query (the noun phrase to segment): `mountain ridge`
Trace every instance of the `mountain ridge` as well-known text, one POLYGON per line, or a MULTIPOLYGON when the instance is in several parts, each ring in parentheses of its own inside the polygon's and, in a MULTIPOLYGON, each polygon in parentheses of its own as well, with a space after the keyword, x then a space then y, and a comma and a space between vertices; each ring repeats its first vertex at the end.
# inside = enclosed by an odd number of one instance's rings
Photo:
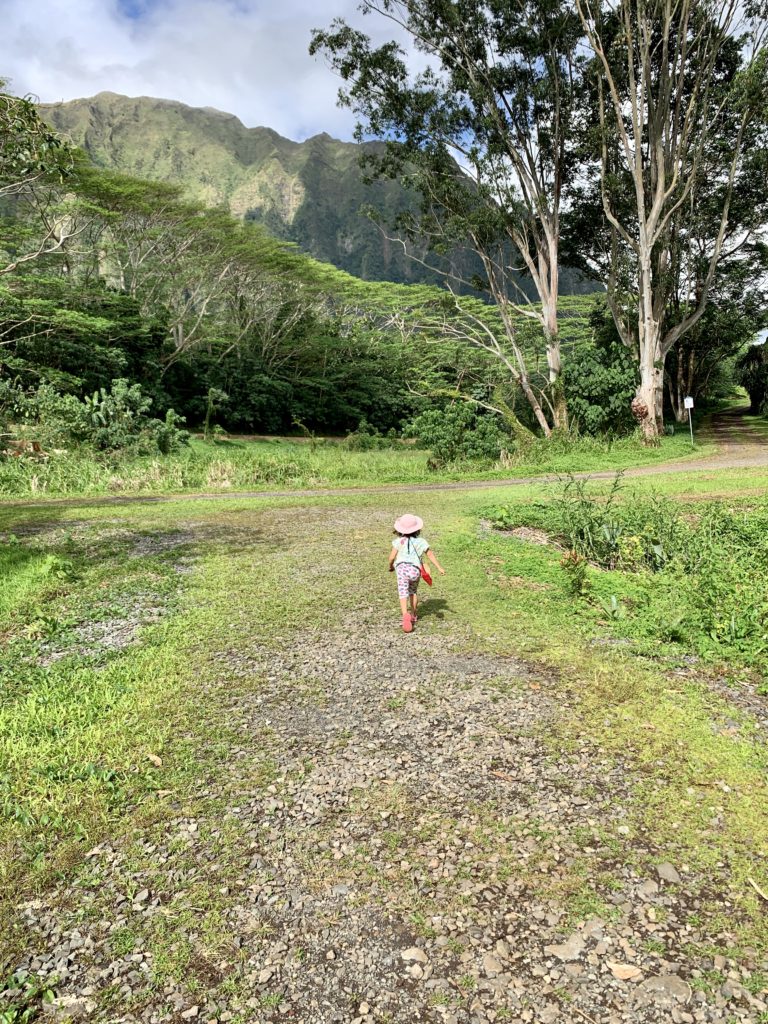
MULTIPOLYGON (((366 185, 358 161, 365 150, 379 147, 381 143, 343 142, 322 131, 301 142, 291 141, 267 126, 246 127, 237 116, 211 107, 192 107, 177 100, 149 97, 129 97, 105 90, 94 96, 38 106, 42 116, 52 127, 84 150, 96 165, 136 177, 178 184, 187 196, 208 205, 226 205, 235 216, 260 222, 276 237, 292 242, 315 258, 334 265, 364 280, 385 280, 401 283, 440 283, 442 277, 409 258, 399 246, 392 245, 360 208, 372 206, 388 224, 399 214, 413 208, 418 199, 398 181, 382 179, 366 185)), ((593 290, 566 268, 563 292, 593 290)))
POLYGON ((262 222, 274 235, 292 242, 318 259, 332 263, 363 279, 409 281, 426 279, 405 256, 386 244, 377 227, 359 211, 368 202, 389 217, 407 208, 414 201, 396 181, 364 185, 359 167, 360 145, 336 140, 323 131, 300 143, 286 138, 267 126, 246 127, 237 116, 211 108, 192 107, 178 101, 152 97, 127 97, 110 91, 91 97, 38 106, 44 119, 86 152, 96 165, 142 178, 179 184, 188 196, 209 205, 226 205, 235 216, 262 222))

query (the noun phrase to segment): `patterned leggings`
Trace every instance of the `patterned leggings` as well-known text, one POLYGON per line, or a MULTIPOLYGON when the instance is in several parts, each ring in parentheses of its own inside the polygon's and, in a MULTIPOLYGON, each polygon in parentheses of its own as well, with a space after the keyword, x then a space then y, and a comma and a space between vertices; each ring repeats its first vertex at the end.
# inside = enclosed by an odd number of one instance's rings
POLYGON ((398 594, 400 598, 406 598, 410 595, 416 595, 418 584, 420 577, 420 568, 409 563, 401 562, 395 566, 398 589, 398 594))

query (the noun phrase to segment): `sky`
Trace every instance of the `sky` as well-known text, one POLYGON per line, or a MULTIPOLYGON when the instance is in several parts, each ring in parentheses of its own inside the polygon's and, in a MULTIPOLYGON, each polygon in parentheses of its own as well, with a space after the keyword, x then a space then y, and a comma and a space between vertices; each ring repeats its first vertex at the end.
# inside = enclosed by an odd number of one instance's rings
POLYGON ((0 0, 3 27, 0 36, 0 76, 10 79, 13 93, 35 95, 44 103, 90 96, 105 90, 133 96, 149 96, 177 100, 193 106, 210 106, 238 116, 247 127, 265 125, 298 142, 324 130, 337 138, 351 138, 354 116, 335 105, 339 81, 322 57, 312 58, 307 53, 312 28, 326 28, 337 15, 372 32, 377 25, 357 12, 358 0, 0 0))

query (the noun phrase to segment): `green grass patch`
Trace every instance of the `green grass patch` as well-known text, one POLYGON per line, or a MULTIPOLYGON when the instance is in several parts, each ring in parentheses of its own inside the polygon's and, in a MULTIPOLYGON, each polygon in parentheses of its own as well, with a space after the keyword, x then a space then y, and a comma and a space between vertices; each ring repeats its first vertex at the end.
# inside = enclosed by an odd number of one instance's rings
MULTIPOLYGON (((626 809, 629 838, 579 832, 571 837, 577 854, 559 892, 568 921, 610 910, 611 877, 588 848, 605 847, 607 856, 645 867, 670 859, 693 887, 702 879, 730 904, 725 928, 743 948, 768 949, 762 910, 749 878, 768 888, 766 758, 747 718, 708 690, 696 669, 678 676, 682 646, 642 644, 630 631, 646 576, 589 566, 589 596, 575 596, 559 550, 488 530, 480 522, 489 504, 506 505, 524 524, 552 526, 554 487, 526 485, 477 493, 435 492, 270 501, 239 498, 57 509, 59 533, 23 541, 18 573, 44 558, 69 561, 68 576, 53 583, 44 574, 16 592, 4 621, 14 658, 0 709, 0 798, 9 810, 0 821, 1 944, 10 951, 25 941, 8 912, 17 895, 87 870, 82 855, 104 835, 149 838, 166 827, 170 798, 188 814, 200 809, 200 779, 220 770, 243 737, 231 731, 231 701, 252 699, 261 684, 246 658, 256 645, 289 645, 293 636, 355 602, 378 623, 382 608, 391 608, 394 637, 398 605, 385 566, 392 520, 407 506, 425 517, 427 535, 449 572, 432 590, 421 627, 469 650, 505 654, 535 662, 545 694, 568 696, 549 738, 553 752, 587 748, 610 764, 625 763, 637 782, 626 809), (81 624, 103 620, 105 602, 120 619, 126 606, 147 590, 161 595, 170 613, 141 631, 132 645, 112 652, 73 651, 81 624), (175 574, 173 552, 130 558, 131 539, 118 537, 122 524, 134 537, 192 528, 197 571, 188 577, 175 574), (322 570, 339 561, 339 534, 326 531, 328 521, 340 524, 356 570, 344 579, 322 570), (54 642, 71 652, 43 672, 34 660, 54 642), (602 603, 616 593, 627 616, 614 620, 602 603), (28 632, 40 616, 57 624, 49 636, 28 632)), ((219 874, 171 894, 174 914, 195 911, 203 951, 216 956, 226 940, 221 913, 232 898, 221 881, 242 876, 248 848, 234 823, 215 849, 219 874)), ((119 931, 112 940, 116 957, 136 949, 152 950, 158 982, 184 974, 192 962, 180 931, 166 924, 119 931)), ((725 495, 752 488, 760 474, 735 471, 682 478, 687 494, 725 495)), ((273 733, 256 735, 244 787, 276 784, 273 733)), ((414 927, 426 929, 432 909, 398 877, 390 881, 414 927)), ((9 530, 46 524, 52 510, 0 507, 0 525, 9 530)), ((388 821, 382 847, 395 865, 401 860, 409 825, 388 821)), ((503 837, 482 819, 470 840, 481 850, 497 850, 503 837)), ((137 841, 134 865, 126 861, 126 877, 140 869, 150 882, 155 870, 137 841)), ((704 892, 702 921, 715 929, 724 906, 704 892)), ((307 865, 319 882, 343 868, 316 856, 307 865)), ((316 703, 325 694, 310 685, 296 698, 316 703)), ((187 853, 181 843, 171 851, 183 869, 187 853)), ((703 507, 693 499, 682 515, 697 517, 703 507)), ((498 867, 500 877, 520 869, 511 861, 498 867)), ((656 491, 676 485, 666 478, 652 481, 656 491)), ((222 984, 237 987, 236 959, 234 968, 222 984)))
POLYGON ((333 442, 320 442, 313 445, 282 440, 211 442, 194 440, 187 449, 164 457, 126 458, 108 461, 82 451, 52 456, 43 461, 17 458, 0 461, 0 495, 25 497, 124 494, 245 491, 271 488, 294 489, 341 486, 362 487, 375 484, 444 482, 471 479, 499 479, 544 474, 619 469, 681 459, 698 458, 715 450, 711 443, 698 444, 694 452, 682 434, 664 438, 658 447, 647 447, 635 436, 613 440, 584 437, 539 441, 516 457, 496 465, 470 462, 450 465, 436 472, 428 468, 429 452, 406 446, 357 453, 333 442))
MULTIPOLYGON (((768 935, 759 901, 749 878, 765 888, 768 872, 764 851, 768 848, 768 790, 765 783, 768 758, 748 716, 706 687, 707 668, 696 669, 682 659, 692 651, 712 662, 714 670, 726 671, 729 665, 750 667, 753 680, 762 676, 765 604, 760 581, 765 578, 765 505, 761 501, 749 507, 726 503, 683 508, 681 545, 690 544, 688 573, 678 565, 640 572, 587 566, 587 591, 575 594, 560 551, 528 545, 512 536, 489 540, 489 562, 504 566, 496 587, 508 605, 507 618, 523 648, 556 665, 578 703, 576 715, 562 722, 557 742, 582 744, 584 739, 632 763, 642 778, 635 795, 631 831, 657 850, 657 860, 670 859, 723 888, 734 911, 729 923, 722 905, 711 904, 711 922, 737 934, 743 944, 767 948, 768 935), (751 623, 758 608, 754 629, 718 631, 717 624, 743 613, 751 623), (669 635, 673 609, 683 607, 679 635, 669 635), (613 618, 607 598, 617 594, 623 611, 613 618), (547 584, 531 602, 530 585, 547 584), (515 577, 514 585, 505 586, 504 577, 515 577), (711 607, 713 619, 700 617, 711 607), (708 544, 697 532, 703 528, 708 544)), ((568 544, 575 540, 567 531, 577 526, 573 516, 565 523, 558 503, 510 503, 501 514, 502 525, 510 529, 517 520, 549 528, 568 544)), ((594 526, 599 527, 606 510, 623 522, 647 522, 641 512, 655 506, 648 495, 623 510, 609 505, 605 486, 594 526)), ((606 544, 617 538, 611 530, 598 541, 606 544)), ((492 619, 487 628, 495 641, 498 627, 492 619)))
POLYGON ((676 645, 681 652, 692 652, 710 661, 724 661, 753 668, 761 686, 768 686, 768 676, 762 675, 768 653, 768 603, 764 583, 768 567, 768 504, 763 500, 744 503, 709 502, 694 509, 665 497, 624 488, 618 478, 610 488, 594 491, 586 481, 571 479, 555 490, 550 501, 521 508, 516 504, 488 509, 489 520, 500 530, 532 525, 545 529, 569 552, 561 561, 574 594, 589 600, 613 623, 617 635, 635 639, 653 649, 659 644, 676 645))

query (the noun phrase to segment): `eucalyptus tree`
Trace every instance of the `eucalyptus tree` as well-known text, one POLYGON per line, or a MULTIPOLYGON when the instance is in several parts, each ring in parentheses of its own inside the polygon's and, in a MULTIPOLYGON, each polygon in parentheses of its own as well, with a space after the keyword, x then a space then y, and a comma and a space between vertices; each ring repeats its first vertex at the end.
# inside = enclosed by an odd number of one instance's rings
POLYGON ((417 238, 429 240, 433 252, 449 254, 462 245, 480 261, 483 273, 466 282, 453 264, 444 274, 450 289, 462 284, 487 291, 498 309, 502 332, 491 348, 509 369, 512 379, 521 387, 545 436, 568 423, 566 403, 560 380, 561 358, 558 325, 560 218, 573 170, 582 56, 579 49, 582 27, 571 4, 560 0, 365 0, 359 9, 388 21, 409 38, 426 69, 412 74, 408 54, 394 41, 375 47, 366 35, 337 19, 327 31, 315 31, 310 52, 326 54, 345 83, 339 99, 358 115, 357 139, 383 139, 385 148, 367 158, 372 174, 403 177, 421 196, 420 210, 397 221, 404 246, 417 238), (547 378, 544 388, 536 388, 528 366, 529 356, 516 337, 520 313, 539 324, 546 350, 547 378), (539 302, 530 303, 518 280, 521 269, 531 277, 539 302))
POLYGON ((639 382, 632 408, 648 440, 657 438, 663 429, 664 364, 669 351, 700 323, 713 294, 719 266, 750 245, 765 222, 765 185, 754 212, 738 198, 740 192, 749 192, 750 160, 764 143, 766 100, 766 12, 764 3, 744 4, 739 0, 576 0, 586 39, 593 53, 597 131, 598 194, 602 220, 588 233, 581 229, 579 242, 590 250, 606 285, 608 302, 622 340, 638 356, 639 382))

